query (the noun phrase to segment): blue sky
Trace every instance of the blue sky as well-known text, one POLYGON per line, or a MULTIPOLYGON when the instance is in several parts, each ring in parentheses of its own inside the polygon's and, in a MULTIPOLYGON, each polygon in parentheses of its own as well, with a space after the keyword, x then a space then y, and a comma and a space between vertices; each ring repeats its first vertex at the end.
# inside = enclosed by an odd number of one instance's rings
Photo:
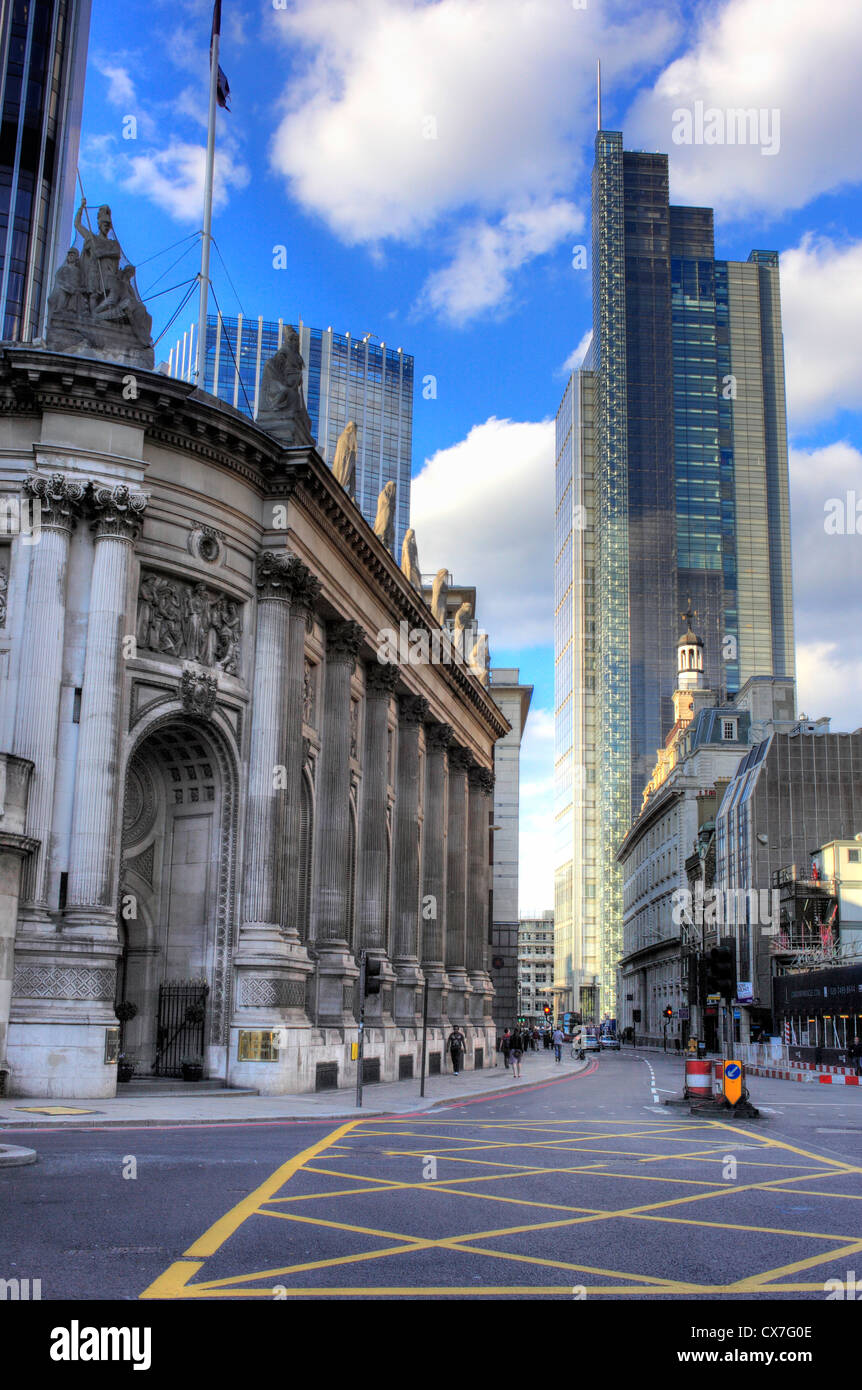
MULTIPOLYGON (((522 907, 551 906, 553 421, 567 373, 590 325, 590 272, 573 268, 573 247, 587 243, 597 57, 603 68, 603 126, 623 130, 627 147, 669 152, 672 201, 716 207, 716 254, 743 260, 754 246, 780 251, 787 373, 800 708, 851 729, 862 723, 862 644, 859 637, 862 517, 849 534, 832 535, 823 524, 829 501, 862 492, 862 404, 859 333, 862 310, 861 7, 857 0, 729 0, 725 3, 604 3, 546 0, 223 0, 221 64, 230 81, 233 110, 219 113, 216 200, 212 278, 221 308, 376 336, 416 358, 413 513, 423 571, 447 565, 461 583, 475 583, 495 665, 517 665, 536 691, 524 749, 522 788, 522 907), (678 113, 699 103, 707 110, 751 108, 768 113, 758 144, 675 144, 678 113), (272 267, 278 246, 287 247, 287 269, 272 267), (435 377, 434 395, 422 397, 425 376, 435 377)), ((94 0, 79 168, 89 204, 107 203, 144 295, 195 275, 205 132, 210 0, 94 0)), ((158 334, 184 290, 151 301, 158 334)), ((156 350, 166 358, 176 330, 156 350)), ((179 328, 197 316, 189 304, 179 328)))

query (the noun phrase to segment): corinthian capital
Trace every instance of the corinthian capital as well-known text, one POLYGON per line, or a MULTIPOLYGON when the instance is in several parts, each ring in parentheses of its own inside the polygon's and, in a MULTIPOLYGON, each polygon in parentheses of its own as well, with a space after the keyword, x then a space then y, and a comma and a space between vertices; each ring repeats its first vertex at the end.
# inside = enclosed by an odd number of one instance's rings
POLYGON ((449 747, 448 752, 449 767, 451 771, 468 772, 474 764, 474 760, 472 755, 469 750, 456 743, 452 743, 449 747))
POLYGON ((98 539, 110 538, 134 542, 140 533, 144 512, 149 500, 148 495, 131 490, 125 483, 112 486, 92 484, 90 498, 94 519, 93 528, 98 539))
POLYGON ((23 493, 39 504, 40 524, 42 529, 73 530, 86 493, 86 483, 59 473, 48 475, 31 474, 24 480, 23 493))
POLYGON ((367 696, 389 697, 394 693, 399 676, 399 668, 397 664, 374 660, 366 663, 365 668, 365 687, 367 696))
POLYGON ((327 657, 329 662, 347 662, 353 667, 360 650, 364 636, 364 630, 360 625, 350 620, 333 620, 326 625, 327 657))
POLYGON ((399 722, 404 725, 421 724, 426 720, 429 712, 428 702, 422 697, 406 693, 399 698, 399 722))

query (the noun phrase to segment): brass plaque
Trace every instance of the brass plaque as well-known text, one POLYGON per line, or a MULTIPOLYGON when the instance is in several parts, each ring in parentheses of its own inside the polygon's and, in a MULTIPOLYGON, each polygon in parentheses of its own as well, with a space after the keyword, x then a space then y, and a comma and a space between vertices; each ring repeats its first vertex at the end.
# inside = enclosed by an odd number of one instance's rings
POLYGON ((267 1030, 240 1030, 238 1036, 237 1061, 268 1062, 277 1062, 279 1058, 279 1031, 267 1030))

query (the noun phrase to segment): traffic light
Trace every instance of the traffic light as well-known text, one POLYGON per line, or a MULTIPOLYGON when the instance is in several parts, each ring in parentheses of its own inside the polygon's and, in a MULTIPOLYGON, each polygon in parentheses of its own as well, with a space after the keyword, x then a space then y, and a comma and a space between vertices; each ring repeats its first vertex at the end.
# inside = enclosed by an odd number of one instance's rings
POLYGON ((551 1011, 551 1006, 547 1003, 545 1003, 543 1009, 544 1014, 546 1019, 550 1017, 551 1011))
POLYGON ((664 1018, 669 1020, 673 1018, 673 1010, 671 1006, 669 1006, 664 1009, 663 1014, 664 1018))
POLYGON ((724 999, 731 999, 736 992, 734 951, 729 946, 717 946, 710 950, 706 963, 705 989, 707 994, 718 994, 724 999))
POLYGON ((379 958, 365 958, 364 993, 365 997, 379 994, 381 987, 381 972, 382 964, 379 958))

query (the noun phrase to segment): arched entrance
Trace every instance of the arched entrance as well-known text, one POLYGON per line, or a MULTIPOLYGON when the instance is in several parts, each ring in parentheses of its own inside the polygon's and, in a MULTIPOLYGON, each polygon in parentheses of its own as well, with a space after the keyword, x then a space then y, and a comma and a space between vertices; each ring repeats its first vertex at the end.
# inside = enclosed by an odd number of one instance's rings
POLYGON ((144 738, 130 757, 125 784, 119 915, 123 958, 119 984, 121 1001, 137 1007, 136 1015, 123 1023, 123 1050, 134 1062, 136 1074, 178 1074, 183 1057, 199 1056, 204 1063, 224 1040, 230 935, 229 908, 232 880, 233 773, 218 734, 201 723, 179 718, 161 723, 144 738))

